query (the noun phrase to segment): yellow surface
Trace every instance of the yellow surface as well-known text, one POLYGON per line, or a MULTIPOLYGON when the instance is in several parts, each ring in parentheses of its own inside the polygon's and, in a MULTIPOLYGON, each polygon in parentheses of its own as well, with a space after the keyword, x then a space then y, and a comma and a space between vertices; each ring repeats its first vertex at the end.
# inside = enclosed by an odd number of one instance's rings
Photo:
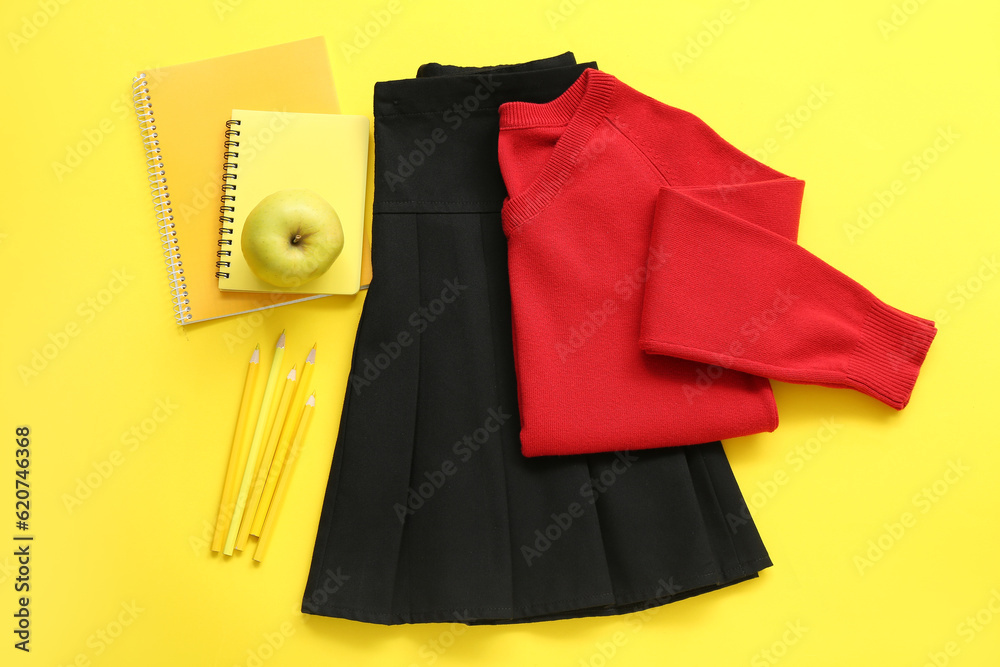
POLYGON ((995 666, 1000 655, 1000 450, 997 432, 1000 225, 996 223, 1000 6, 985 2, 725 0, 637 5, 599 0, 501 3, 195 1, 158 3, 9 0, 2 4, 0 163, 0 273, 3 295, 0 425, 7 435, 0 529, 0 665, 519 665, 577 665, 995 666), (419 626, 390 628, 301 615, 299 607, 347 379, 349 355, 364 295, 330 298, 179 328, 173 321, 129 88, 133 72, 318 35, 324 35, 343 113, 370 114, 374 81, 410 76, 423 61, 469 64, 513 62, 572 50, 658 99, 698 114, 728 140, 806 183, 800 243, 896 306, 939 321, 940 328, 910 405, 900 414, 855 391, 776 384, 781 425, 776 432, 725 443, 775 565, 756 580, 643 614, 506 627, 419 626), (224 559, 209 550, 247 359, 258 341, 269 364, 273 341, 287 327, 291 359, 301 359, 316 340, 324 355, 312 382, 322 399, 267 561, 255 567, 248 552, 224 559), (31 654, 12 649, 15 600, 13 437, 17 424, 31 427, 31 654))
POLYGON ((238 167, 229 171, 236 176, 232 217, 234 247, 239 248, 247 216, 265 197, 285 189, 309 189, 328 201, 337 213, 343 230, 344 246, 331 267, 320 276, 296 288, 275 287, 257 277, 251 270, 242 253, 234 251, 227 268, 228 278, 219 278, 219 289, 296 294, 356 294, 361 284, 362 244, 365 214, 365 178, 369 141, 369 120, 366 116, 343 114, 313 114, 236 109, 231 118, 239 120, 239 158, 232 160, 238 167))

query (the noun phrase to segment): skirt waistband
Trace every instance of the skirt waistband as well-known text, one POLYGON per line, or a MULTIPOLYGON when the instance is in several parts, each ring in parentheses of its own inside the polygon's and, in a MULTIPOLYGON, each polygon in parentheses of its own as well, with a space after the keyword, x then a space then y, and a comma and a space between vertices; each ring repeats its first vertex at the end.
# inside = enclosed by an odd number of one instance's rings
POLYGON ((508 101, 547 102, 559 96, 589 67, 596 67, 595 63, 561 64, 574 61, 571 53, 519 65, 476 68, 459 68, 432 63, 421 67, 418 78, 376 83, 374 99, 375 135, 375 186, 373 212, 377 213, 436 212, 494 212, 500 210, 506 193, 497 160, 483 160, 484 155, 496 156, 499 133, 499 105, 508 101))

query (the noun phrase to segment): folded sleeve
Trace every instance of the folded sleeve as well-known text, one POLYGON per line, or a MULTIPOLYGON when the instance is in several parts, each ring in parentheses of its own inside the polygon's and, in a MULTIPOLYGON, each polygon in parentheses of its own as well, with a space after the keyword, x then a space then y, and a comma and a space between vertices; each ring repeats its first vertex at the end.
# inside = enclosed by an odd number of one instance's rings
POLYGON ((871 292, 795 243, 803 182, 783 176, 763 181, 707 186, 667 186, 659 190, 649 246, 669 258, 648 277, 642 307, 640 345, 645 352, 688 359, 782 381, 854 388, 900 410, 906 405, 936 330, 932 321, 913 316, 880 301, 871 292))

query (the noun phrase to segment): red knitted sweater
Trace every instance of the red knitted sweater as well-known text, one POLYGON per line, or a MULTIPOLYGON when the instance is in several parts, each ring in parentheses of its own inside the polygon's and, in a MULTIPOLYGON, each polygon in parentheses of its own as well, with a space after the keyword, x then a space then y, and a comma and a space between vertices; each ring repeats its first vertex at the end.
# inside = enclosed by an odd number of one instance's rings
POLYGON ((507 241, 523 453, 529 456, 623 450, 698 443, 773 430, 779 421, 767 378, 853 388, 900 408, 905 405, 935 331, 933 323, 885 305, 861 286, 795 244, 803 182, 777 172, 736 149, 695 116, 642 95, 606 73, 589 68, 559 99, 543 104, 512 102, 500 106, 499 162, 509 195, 502 212, 507 241))

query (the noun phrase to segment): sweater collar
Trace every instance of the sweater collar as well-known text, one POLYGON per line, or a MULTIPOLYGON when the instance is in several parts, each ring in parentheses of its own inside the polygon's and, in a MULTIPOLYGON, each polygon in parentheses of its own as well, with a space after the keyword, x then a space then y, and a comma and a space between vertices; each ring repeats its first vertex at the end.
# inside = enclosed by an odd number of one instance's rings
POLYGON ((533 103, 518 101, 501 104, 500 109, 500 130, 514 130, 540 126, 565 126, 565 130, 557 142, 540 173, 524 190, 505 199, 502 224, 508 233, 541 211, 553 199, 570 175, 580 154, 596 128, 607 113, 617 79, 611 75, 595 69, 586 69, 566 91, 554 100, 544 103, 533 103))

